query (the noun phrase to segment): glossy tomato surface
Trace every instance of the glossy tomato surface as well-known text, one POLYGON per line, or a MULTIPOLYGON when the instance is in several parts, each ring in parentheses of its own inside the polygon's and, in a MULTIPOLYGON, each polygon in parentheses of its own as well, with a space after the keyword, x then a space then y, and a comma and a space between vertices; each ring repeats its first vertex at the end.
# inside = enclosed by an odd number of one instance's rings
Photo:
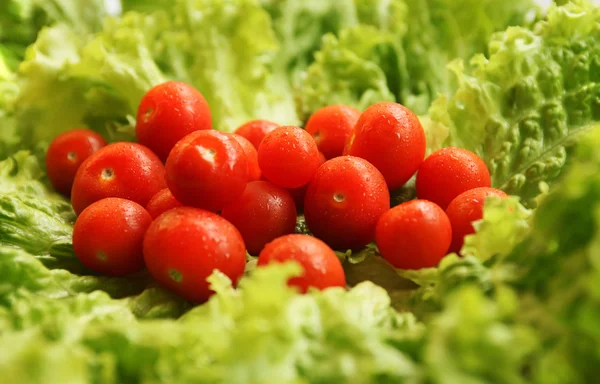
POLYGON ((184 205, 200 208, 215 212, 232 202, 242 194, 248 181, 248 163, 246 155, 242 147, 232 135, 210 130, 193 132, 177 143, 166 162, 167 183, 174 197, 184 205))
POLYGON ((316 143, 311 135, 299 127, 285 126, 276 129, 267 135, 260 145, 258 152, 259 165, 266 179, 284 188, 298 188, 308 183, 314 175, 319 165, 319 151, 316 143))
POLYGON ((214 293, 206 280, 216 269, 230 278, 235 285, 244 272, 246 261, 246 253, 242 236, 234 226, 222 217, 204 210, 188 207, 180 207, 168 211, 161 215, 150 225, 144 240, 144 257, 148 271, 163 286, 190 301, 199 302, 205 301, 214 293))
POLYGON ((73 237, 73 246, 76 255, 85 266, 99 273, 112 276, 124 276, 141 270, 144 266, 143 254, 142 249, 144 236, 152 221, 151 216, 142 206, 129 200, 117 198, 106 198, 93 203, 84 210, 78 218, 74 226, 73 237))
POLYGON ((171 209, 183 206, 180 202, 175 199, 171 192, 168 188, 165 188, 155 194, 147 204, 146 209, 153 219, 157 218, 161 214, 171 209))
POLYGON ((347 143, 344 154, 364 158, 374 165, 383 175, 390 190, 397 189, 406 183, 414 174, 424 159, 426 148, 426 140, 424 131, 418 117, 411 111, 398 103, 382 102, 368 107, 361 115, 347 143))
POLYGON ((240 145, 243 149, 247 159, 248 167, 248 175, 249 181, 257 181, 261 179, 262 173, 259 166, 258 161, 258 154, 256 148, 245 138, 241 136, 236 134, 232 134, 232 135, 240 145))
POLYGON ((331 105, 319 109, 311 115, 305 127, 306 131, 314 137, 319 149, 327 159, 330 159, 342 155, 346 143, 354 127, 360 116, 360 111, 354 108, 343 105, 331 105))
POLYGON ((424 200, 413 200, 401 204, 391 209, 380 217, 376 230, 376 243, 383 257, 396 268, 407 269, 417 269, 435 267, 447 253, 452 239, 452 232, 450 222, 446 214, 439 206, 432 202, 424 200))
POLYGON ((100 134, 88 129, 74 129, 58 135, 51 143, 48 149, 46 157, 46 166, 48 177, 56 191, 66 196, 70 196, 74 179, 77 171, 85 159, 108 144, 100 134))
POLYGON ((260 145, 260 144, 266 135, 272 131, 279 127, 279 124, 266 120, 254 120, 247 122, 236 129, 235 133, 245 138, 252 143, 257 151, 260 145))
POLYGON ((280 237, 267 244, 260 254, 258 260, 258 267, 274 263, 278 263, 290 261, 294 261, 301 265, 304 273, 300 276, 292 278, 288 281, 288 285, 298 288, 303 294, 311 287, 321 290, 331 287, 346 287, 346 281, 344 271, 340 261, 333 250, 320 240, 311 236, 296 234, 292 234, 280 237))
POLYGON ((384 179, 380 172, 369 162, 361 158, 349 156, 341 156, 327 161, 318 170, 308 187, 305 198, 304 213, 307 224, 312 233, 335 249, 343 250, 363 247, 375 239, 375 227, 380 216, 390 208, 390 195, 384 179))
POLYGON ((460 148, 451 147, 438 150, 426 158, 419 168, 416 179, 416 189, 418 198, 429 200, 434 202, 444 209, 448 206, 453 199, 462 193, 471 189, 481 187, 490 187, 491 183, 489 170, 483 160, 473 152, 460 148))
POLYGON ((109 197, 118 197, 134 201, 143 206, 147 205, 149 201, 157 192, 166 187, 165 178, 165 169, 161 161, 149 148, 136 143, 120 142, 118 143, 110 144, 91 155, 80 167, 76 174, 72 189, 71 200, 74 209, 77 215, 93 202, 109 197))
POLYGON ((456 197, 447 207, 446 212, 451 223, 453 236, 450 248, 450 252, 460 252, 464 243, 465 236, 475 233, 473 222, 483 218, 485 201, 488 197, 493 196, 504 198, 509 197, 506 193, 498 189, 486 187, 482 187, 469 190, 456 197))
POLYGON ((206 130, 212 128, 210 109, 203 95, 190 85, 181 82, 169 81, 152 87, 142 99, 138 109, 136 125, 136 135, 139 143, 145 145, 157 154, 161 160, 165 161, 174 145, 189 133, 199 130, 206 130))
MULTIPOLYGON (((298 212, 303 212, 304 208, 304 202, 307 189, 309 184, 304 185, 304 186, 297 188, 288 189, 291 195, 294 200, 295 205, 298 212)), ((324 164, 326 160, 323 154, 319 152, 319 167, 324 164)))
POLYGON ((242 235, 248 252, 252 255, 258 255, 267 243, 280 236, 293 233, 296 222, 296 209, 293 198, 288 191, 267 181, 249 182, 243 194, 232 203, 225 207, 221 213, 222 217, 235 225, 242 235))

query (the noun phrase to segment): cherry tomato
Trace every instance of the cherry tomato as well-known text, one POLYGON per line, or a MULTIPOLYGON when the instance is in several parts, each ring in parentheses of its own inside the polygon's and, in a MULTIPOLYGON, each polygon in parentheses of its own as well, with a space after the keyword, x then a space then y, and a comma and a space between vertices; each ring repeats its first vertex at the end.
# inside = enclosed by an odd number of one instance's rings
POLYGON ((267 181, 257 181, 248 183, 244 192, 241 196, 222 210, 221 216, 236 226, 242 235, 248 252, 253 255, 258 255, 267 243, 278 237, 294 232, 296 221, 296 208, 292 197, 288 191, 267 181))
POLYGON ((292 278, 287 282, 289 286, 296 287, 303 293, 307 292, 308 288, 312 287, 322 290, 331 287, 346 287, 346 281, 344 271, 340 261, 333 250, 327 246, 324 242, 312 236, 297 234, 292 234, 280 237, 267 244, 265 248, 260 253, 257 264, 259 267, 272 263, 294 261, 302 266, 304 273, 300 276, 292 278))
POLYGON ((48 177, 56 191, 66 196, 70 196, 75 174, 84 160, 107 144, 105 140, 97 133, 88 129, 75 129, 59 135, 53 140, 48 149, 46 157, 46 165, 48 177))
POLYGON ((272 131, 279 127, 279 125, 273 122, 266 120, 252 120, 242 125, 236 129, 235 133, 245 138, 252 143, 256 150, 258 150, 260 144, 266 135, 272 131))
POLYGON ((244 243, 240 233, 231 223, 216 214, 200 209, 188 207, 180 207, 168 211, 159 216, 149 227, 144 240, 144 258, 148 271, 163 286, 190 301, 199 302, 205 301, 214 293, 206 280, 216 269, 230 278, 235 285, 244 272, 246 261, 246 253, 244 243))
POLYGON ((342 105, 330 105, 322 108, 314 112, 309 119, 305 127, 306 131, 314 137, 320 151, 329 159, 342 155, 346 143, 360 115, 360 111, 348 106, 342 105))
POLYGON ((319 168, 313 179, 310 183, 305 197, 304 212, 307 225, 312 233, 335 249, 345 250, 363 247, 374 240, 375 227, 380 216, 390 209, 390 195, 384 179, 380 172, 366 160, 357 157, 343 156, 329 160, 319 168))
POLYGON ((446 212, 452 226, 452 242, 450 248, 450 252, 460 252, 464 243, 465 236, 476 233, 472 223, 483 218, 485 201, 490 196, 496 196, 500 198, 505 198, 509 197, 506 193, 498 189, 486 187, 480 187, 464 192, 455 198, 447 207, 446 212))
POLYGON ((259 148, 258 153, 259 164, 265 178, 275 184, 285 188, 297 188, 306 184, 311 180, 319 165, 319 153, 317 145, 311 135, 299 127, 287 126, 278 128, 267 135, 262 142, 259 148))
POLYGON ((119 142, 107 146, 92 154, 87 160, 83 162, 76 174, 72 189, 71 200, 74 209, 77 215, 93 202, 109 197, 118 197, 134 201, 145 207, 149 201, 157 192, 166 187, 164 166, 160 160, 150 149, 137 143, 119 142))
POLYGON ((232 134, 232 135, 240 145, 242 147, 247 159, 248 167, 248 173, 249 181, 256 181, 261 179, 262 173, 258 163, 258 154, 256 148, 245 138, 237 134, 232 134))
POLYGON ((490 187, 491 183, 490 174, 486 165, 482 159, 474 153, 464 149, 451 147, 438 150, 426 158, 419 168, 416 179, 416 189, 418 198, 428 200, 434 202, 444 210, 453 199, 462 193, 471 189, 481 187, 490 187))
POLYGON ((211 117, 209 107, 203 95, 191 86, 181 82, 169 81, 151 88, 143 97, 138 109, 136 125, 136 135, 139 143, 148 147, 156 153, 162 161, 165 161, 174 145, 189 133, 199 130, 207 130, 212 128, 211 117))
MULTIPOLYGON (((304 203, 306 192, 308 188, 308 184, 304 185, 304 186, 297 188, 288 189, 291 195, 294 200, 295 205, 298 212, 303 212, 304 208, 304 203)), ((319 167, 327 161, 324 156, 320 151, 319 156, 319 167)))
POLYGON ((174 198, 171 192, 168 188, 165 188, 155 194, 147 204, 146 209, 153 219, 157 218, 161 214, 171 209, 183 206, 181 203, 174 198))
POLYGON ((152 221, 151 215, 140 205, 130 200, 118 198, 106 198, 93 203, 86 208, 77 219, 74 227, 72 240, 75 253, 79 259, 86 267, 103 274, 114 276, 124 276, 143 269, 144 263, 142 249, 144 236, 152 221))
POLYGON ((361 115, 347 143, 344 154, 364 158, 374 165, 383 175, 390 190, 397 189, 406 183, 415 173, 425 157, 426 143, 425 134, 418 117, 408 109, 400 104, 389 102, 381 102, 368 107, 361 115))
POLYGON ((380 217, 376 230, 376 243, 383 257, 396 268, 407 269, 417 269, 435 267, 446 254, 450 245, 452 237, 452 231, 449 219, 441 208, 434 203, 424 200, 413 200, 401 204, 391 209, 380 217))
POLYGON ((231 135, 211 130, 193 132, 177 143, 166 161, 167 183, 174 197, 184 205, 200 208, 215 212, 232 202, 242 194, 248 181, 248 161, 243 149, 236 139, 231 135))

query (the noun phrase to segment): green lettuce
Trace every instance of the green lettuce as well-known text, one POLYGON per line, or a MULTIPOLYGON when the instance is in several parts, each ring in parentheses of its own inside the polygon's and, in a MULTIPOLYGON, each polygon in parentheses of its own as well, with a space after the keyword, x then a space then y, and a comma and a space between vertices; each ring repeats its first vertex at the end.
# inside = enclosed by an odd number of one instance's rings
POLYGON ((530 1, 478 1, 458 2, 451 0, 397 0, 380 2, 375 6, 370 2, 356 0, 363 17, 359 17, 359 25, 353 25, 336 33, 324 35, 320 50, 315 53, 315 62, 309 66, 299 91, 303 116, 322 106, 337 102, 341 102, 361 108, 379 96, 383 100, 393 100, 402 103, 420 115, 425 114, 431 104, 440 94, 450 95, 457 86, 450 72, 444 66, 451 60, 457 58, 465 59, 485 50, 489 37, 495 32, 503 29, 510 25, 529 24, 529 11, 536 11, 530 1))
POLYGON ((533 30, 517 27, 508 28, 505 32, 494 35, 489 44, 490 57, 475 55, 466 69, 459 61, 450 64, 457 77, 459 87, 454 95, 435 104, 430 111, 431 120, 448 126, 451 134, 446 144, 462 147, 476 152, 485 160, 492 174, 492 184, 510 194, 520 196, 525 204, 531 206, 539 193, 541 184, 549 184, 561 173, 567 158, 567 148, 579 134, 592 128, 600 117, 598 66, 597 57, 600 52, 600 13, 597 7, 581 1, 561 7, 553 6, 549 9, 547 19, 538 23, 533 30))

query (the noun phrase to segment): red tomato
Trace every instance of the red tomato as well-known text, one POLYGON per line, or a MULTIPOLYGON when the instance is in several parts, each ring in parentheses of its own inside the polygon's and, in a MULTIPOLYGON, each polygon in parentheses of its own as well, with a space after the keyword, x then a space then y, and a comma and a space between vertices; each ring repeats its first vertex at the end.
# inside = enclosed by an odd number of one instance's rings
POLYGON ((273 122, 266 120, 252 120, 242 125, 236 129, 235 133, 245 138, 252 143, 256 150, 258 150, 260 144, 266 135, 272 131, 279 127, 279 125, 273 122))
POLYGON ((278 128, 273 131, 266 136, 259 147, 258 154, 259 164, 265 178, 275 184, 285 188, 297 188, 306 184, 311 180, 319 165, 319 153, 317 145, 311 135, 304 130, 298 127, 287 126, 278 128))
POLYGON ((235 138, 231 135, 211 130, 195 132, 187 136, 176 144, 166 162, 167 183, 174 197, 183 204, 216 212, 232 202, 242 194, 248 181, 248 161, 243 149, 235 138))
POLYGON ((446 212, 452 226, 452 242, 450 248, 450 252, 460 252, 463 245, 465 236, 476 233, 472 223, 483 218, 484 206, 487 197, 492 196, 496 196, 500 198, 505 198, 509 197, 506 193, 498 189, 485 187, 480 187, 464 192, 455 198, 447 207, 446 212))
POLYGON ((156 153, 162 161, 165 161, 174 145, 189 133, 199 130, 206 130, 212 128, 210 109, 203 95, 191 86, 181 82, 169 81, 151 88, 143 97, 138 109, 136 125, 136 135, 139 143, 148 147, 156 153))
POLYGON ((73 185, 71 199, 74 210, 78 214, 93 202, 109 197, 118 197, 134 201, 145 207, 149 201, 157 192, 166 187, 164 166, 158 157, 148 148, 137 143, 121 142, 108 145, 93 154, 82 164, 77 172, 73 185))
POLYGON ((434 202, 444 210, 453 199, 462 193, 471 189, 481 187, 490 187, 491 183, 490 174, 486 165, 482 159, 474 153, 464 149, 450 147, 441 149, 428 156, 418 169, 416 180, 416 186, 417 196, 421 199, 425 199, 434 202))
POLYGON ((238 230, 230 222, 215 214, 204 210, 188 207, 179 207, 163 213, 150 225, 144 240, 144 258, 148 271, 163 286, 190 301, 199 302, 206 301, 213 293, 206 279, 217 269, 230 278, 235 285, 244 272, 246 261, 246 253, 243 240, 238 230))
POLYGON ((450 245, 452 237, 452 231, 449 219, 441 208, 434 203, 424 200, 413 200, 401 204, 391 209, 380 217, 376 230, 376 243, 383 257, 396 268, 409 269, 417 269, 435 267, 446 254, 450 245))
POLYGON ((342 155, 346 143, 354 127, 360 116, 360 111, 348 106, 342 105, 330 105, 322 108, 314 112, 309 119, 305 127, 306 131, 314 137, 320 151, 329 159, 342 155))
POLYGON ((54 188, 60 193, 66 196, 70 195, 75 175, 80 166, 84 160, 107 144, 105 140, 97 133, 88 129, 75 129, 59 135, 53 140, 48 149, 46 157, 46 165, 48 177, 54 188))
POLYGON ((300 276, 292 278, 287 282, 289 286, 297 287, 303 293, 307 292, 308 288, 312 287, 322 290, 331 287, 345 287, 346 283, 344 271, 340 261, 333 250, 320 240, 311 236, 298 234, 290 234, 276 239, 266 245, 259 255, 258 262, 259 267, 275 262, 283 262, 294 261, 302 266, 304 273, 300 276))
MULTIPOLYGON (((294 200, 295 205, 298 212, 303 212, 304 208, 304 202, 307 189, 309 184, 304 185, 304 186, 297 188, 288 189, 291 195, 294 200)), ((326 160, 323 154, 319 151, 319 167, 324 164, 326 160)))
POLYGON ((383 175, 390 190, 397 189, 406 183, 413 175, 423 161, 425 155, 426 145, 425 133, 417 116, 408 109, 400 104, 389 102, 382 102, 368 107, 361 115, 347 143, 344 154, 364 158, 374 165, 383 175))
POLYGON ((244 193, 231 204, 222 209, 221 216, 236 226, 242 235, 248 252, 253 255, 258 255, 267 243, 278 237, 294 232, 296 221, 296 208, 292 197, 288 191, 267 181, 256 181, 247 184, 244 193))
POLYGON ((375 167, 365 160, 357 157, 343 156, 329 160, 319 168, 313 179, 310 183, 305 197, 304 212, 307 225, 312 233, 335 249, 353 249, 362 247, 373 241, 375 233, 375 227, 380 216, 390 209, 390 195, 383 176, 375 167))
POLYGON ((245 138, 237 134, 232 134, 232 135, 240 145, 242 147, 247 159, 248 165, 248 171, 249 181, 255 181, 260 180, 262 175, 261 170, 258 163, 258 154, 256 148, 245 138))
POLYGON ((183 206, 181 203, 174 198, 171 192, 168 188, 165 188, 155 194, 147 204, 146 209, 153 219, 157 218, 161 214, 171 209, 183 206))
POLYGON ((116 198, 106 198, 93 203, 86 208, 77 219, 74 227, 72 240, 75 253, 80 260, 86 267, 103 274, 114 276, 124 276, 143 269, 144 263, 142 249, 144 236, 152 221, 151 215, 140 205, 130 200, 116 198))

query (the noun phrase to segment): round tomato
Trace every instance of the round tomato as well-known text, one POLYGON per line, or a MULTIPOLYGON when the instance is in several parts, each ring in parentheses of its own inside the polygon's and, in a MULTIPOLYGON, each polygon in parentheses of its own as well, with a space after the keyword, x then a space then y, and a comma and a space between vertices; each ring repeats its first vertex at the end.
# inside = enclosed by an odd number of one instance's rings
POLYGON ((167 183, 174 197, 183 204, 216 212, 232 202, 242 194, 248 181, 248 161, 243 149, 236 139, 231 135, 211 130, 193 132, 177 143, 166 161, 167 183))
POLYGON ((152 221, 151 216, 142 206, 129 200, 117 198, 106 198, 93 203, 86 208, 77 219, 73 231, 73 247, 76 255, 85 266, 95 271, 106 275, 117 276, 124 276, 143 269, 144 263, 142 248, 145 233, 152 221))
POLYGON ((293 233, 296 222, 296 208, 292 197, 288 191, 267 181, 256 181, 247 184, 244 193, 231 204, 222 209, 221 216, 235 225, 242 235, 248 252, 253 255, 258 255, 267 242, 283 235, 293 233))
POLYGON ((160 160, 150 149, 137 143, 119 142, 107 146, 92 154, 87 160, 83 162, 76 174, 72 188, 71 201, 74 209, 77 214, 81 213, 90 204, 101 199, 109 197, 118 197, 134 201, 145 207, 149 201, 157 192, 166 187, 164 166, 160 160))
POLYGON ((320 151, 329 159, 342 155, 346 143, 360 115, 360 111, 348 106, 342 105, 331 105, 319 109, 312 114, 305 127, 306 131, 314 137, 320 151))
POLYGON ((258 163, 258 154, 256 148, 245 138, 237 134, 232 134, 232 135, 240 145, 242 147, 247 159, 248 167, 248 173, 249 181, 255 181, 260 180, 262 175, 261 170, 258 163))
POLYGON ((498 189, 486 187, 480 187, 464 192, 456 197, 447 207, 446 213, 449 218, 452 228, 452 242, 450 248, 450 252, 460 252, 464 243, 465 236, 476 233, 472 223, 483 218, 485 200, 490 196, 496 196, 500 198, 505 198, 509 197, 506 193, 498 189))
POLYGON ((397 189, 406 183, 413 175, 423 161, 426 149, 426 140, 424 131, 419 120, 415 114, 405 107, 399 104, 390 102, 382 102, 368 107, 361 115, 347 143, 344 154, 364 158, 374 165, 383 175, 390 190, 397 189))
POLYGON ((304 273, 297 277, 291 278, 288 282, 289 286, 296 287, 303 293, 307 292, 308 288, 312 287, 322 290, 331 287, 346 287, 346 281, 344 271, 340 261, 333 250, 320 240, 311 236, 298 234, 292 234, 280 237, 267 244, 260 254, 257 263, 258 267, 274 263, 293 261, 297 262, 302 268, 304 273))
POLYGON ((450 147, 441 149, 428 156, 418 169, 416 180, 416 189, 418 198, 435 202, 444 210, 453 199, 462 193, 471 189, 481 187, 491 187, 490 174, 486 165, 482 159, 474 153, 461 148, 450 147))
POLYGON ((376 230, 376 243, 382 256, 396 268, 407 269, 417 269, 435 267, 442 258, 446 255, 452 239, 452 231, 449 219, 441 208, 434 203, 424 200, 413 200, 401 204, 391 209, 380 217, 376 230))
POLYGON ((373 241, 375 233, 375 227, 380 216, 390 209, 390 195, 383 176, 375 167, 365 160, 357 157, 347 156, 341 156, 328 161, 320 167, 308 187, 305 198, 304 213, 307 225, 312 233, 335 249, 342 250, 360 248, 373 241))
POLYGON ((252 143, 256 150, 258 150, 260 144, 266 135, 272 131, 279 127, 279 125, 273 122, 266 120, 252 120, 242 125, 236 129, 235 133, 245 138, 252 143))
POLYGON ((48 177, 56 191, 66 196, 70 195, 74 179, 77 171, 84 160, 107 144, 105 140, 97 133, 88 129, 75 129, 59 135, 52 141, 48 149, 46 157, 46 166, 48 177))
POLYGON ((168 188, 164 188, 153 196, 146 206, 146 209, 153 219, 157 218, 161 214, 171 209, 183 206, 181 203, 174 198, 171 192, 168 188))
POLYGON ((212 129, 210 109, 203 95, 190 85, 181 82, 169 81, 152 87, 143 97, 138 109, 136 125, 136 135, 139 143, 146 146, 155 152, 161 160, 165 161, 174 145, 189 133, 199 130, 212 129))
POLYGON ((265 178, 275 184, 285 188, 297 188, 306 184, 311 180, 319 165, 319 151, 317 145, 311 135, 304 130, 298 127, 287 126, 278 128, 273 131, 266 136, 260 145, 258 152, 259 164, 265 178))
POLYGON ((161 215, 150 225, 144 240, 144 258, 148 271, 163 286, 188 300, 198 302, 206 301, 212 294, 207 279, 216 269, 230 278, 235 285, 244 272, 246 261, 246 250, 240 233, 230 222, 215 214, 204 210, 188 207, 180 207, 168 211, 161 215))

